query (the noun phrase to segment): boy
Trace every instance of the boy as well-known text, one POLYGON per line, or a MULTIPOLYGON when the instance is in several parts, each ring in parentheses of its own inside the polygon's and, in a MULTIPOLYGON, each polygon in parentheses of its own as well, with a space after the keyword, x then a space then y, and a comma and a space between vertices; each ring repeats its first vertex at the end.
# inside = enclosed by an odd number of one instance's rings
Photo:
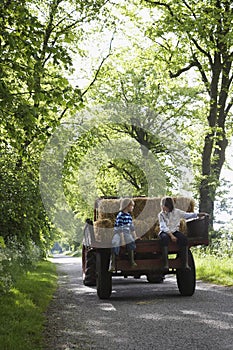
POLYGON ((114 271, 116 267, 115 263, 116 259, 116 255, 119 255, 121 245, 126 245, 129 255, 129 259, 132 267, 138 266, 134 260, 134 252, 136 248, 135 240, 137 239, 134 226, 132 220, 131 214, 134 208, 134 201, 129 198, 125 198, 121 200, 120 206, 120 210, 116 218, 114 229, 114 234, 112 240, 112 261, 110 271, 114 271))
POLYGON ((180 248, 182 263, 182 268, 185 269, 190 270, 188 263, 188 242, 187 238, 184 234, 179 231, 180 222, 181 218, 188 219, 200 217, 205 216, 205 213, 190 213, 186 212, 174 207, 174 200, 170 197, 164 197, 161 201, 161 211, 158 216, 160 227, 159 237, 161 241, 162 251, 164 266, 164 271, 167 271, 169 269, 168 262, 168 247, 169 241, 176 242, 180 248))

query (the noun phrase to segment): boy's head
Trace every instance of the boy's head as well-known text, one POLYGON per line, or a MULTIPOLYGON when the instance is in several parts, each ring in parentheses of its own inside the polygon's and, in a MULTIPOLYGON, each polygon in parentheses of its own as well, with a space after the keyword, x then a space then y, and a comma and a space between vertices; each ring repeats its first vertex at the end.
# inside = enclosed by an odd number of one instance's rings
POLYGON ((174 203, 173 198, 169 197, 166 197, 162 198, 161 202, 161 206, 163 210, 164 211, 169 212, 173 211, 174 207, 174 203))
POLYGON ((134 207, 134 201, 132 199, 128 198, 123 198, 120 203, 120 211, 127 211, 132 212, 132 211, 134 207))

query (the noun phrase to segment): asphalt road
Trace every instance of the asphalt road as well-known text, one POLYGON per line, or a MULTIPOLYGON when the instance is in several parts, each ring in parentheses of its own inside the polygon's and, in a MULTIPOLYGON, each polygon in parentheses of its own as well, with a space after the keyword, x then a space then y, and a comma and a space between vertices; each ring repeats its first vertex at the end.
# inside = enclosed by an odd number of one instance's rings
POLYGON ((51 259, 57 266, 59 277, 59 287, 52 301, 47 313, 47 321, 45 334, 46 344, 45 350, 69 350, 73 349, 80 350, 103 350, 107 349, 114 350, 187 350, 220 350, 233 349, 233 287, 224 287, 203 283, 198 281, 194 295, 190 297, 182 297, 179 293, 174 276, 168 276, 162 284, 149 284, 144 277, 138 280, 133 278, 113 278, 113 291, 110 300, 100 300, 97 295, 95 287, 85 287, 82 282, 81 263, 81 258, 72 258, 59 255, 51 259))

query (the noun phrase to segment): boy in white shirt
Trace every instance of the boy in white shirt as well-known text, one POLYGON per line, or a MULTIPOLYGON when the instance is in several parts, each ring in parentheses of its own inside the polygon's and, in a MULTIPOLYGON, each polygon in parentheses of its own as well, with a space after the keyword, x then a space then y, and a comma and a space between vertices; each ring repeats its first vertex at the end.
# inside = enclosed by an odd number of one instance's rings
POLYGON ((206 214, 202 213, 190 213, 186 212, 174 207, 174 200, 170 197, 164 197, 161 201, 161 211, 158 216, 159 220, 160 228, 159 237, 161 241, 162 250, 164 266, 164 270, 166 271, 169 269, 168 262, 168 247, 169 241, 176 242, 180 248, 182 263, 182 268, 190 270, 188 263, 188 242, 187 238, 184 234, 179 231, 180 221, 182 219, 188 219, 200 217, 206 214))

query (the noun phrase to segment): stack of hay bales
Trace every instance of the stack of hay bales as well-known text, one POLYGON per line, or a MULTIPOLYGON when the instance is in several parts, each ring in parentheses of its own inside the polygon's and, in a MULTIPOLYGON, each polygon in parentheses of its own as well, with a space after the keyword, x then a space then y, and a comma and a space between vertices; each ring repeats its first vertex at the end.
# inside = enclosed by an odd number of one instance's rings
POLYGON ((136 231, 137 235, 141 237, 141 239, 146 240, 157 239, 159 231, 158 213, 162 210, 160 205, 161 199, 160 197, 137 197, 134 198, 135 206, 133 213, 133 217, 136 231))
POLYGON ((94 223, 94 232, 96 241, 99 242, 103 243, 104 246, 110 247, 114 230, 113 230, 115 222, 116 217, 119 211, 120 205, 120 199, 116 198, 118 199, 102 199, 98 201, 98 205, 96 209, 97 211, 97 218, 98 218, 94 223))
POLYGON ((98 210, 98 220, 108 219, 114 222, 118 212, 119 212, 120 205, 121 199, 117 198, 118 199, 102 199, 99 203, 97 210, 98 210))
POLYGON ((113 235, 114 221, 111 220, 106 218, 107 219, 100 219, 94 222, 94 232, 96 241, 99 242, 103 243, 105 245, 102 247, 110 247, 111 245, 112 237, 113 235))
POLYGON ((175 206, 175 207, 184 211, 189 212, 194 212, 195 202, 192 198, 182 197, 175 197, 173 198, 175 206))
MULTIPOLYGON (((135 206, 132 215, 137 236, 144 240, 158 239, 159 228, 158 215, 161 210, 160 202, 162 198, 158 197, 148 198, 150 197, 134 197, 135 206)), ((111 246, 111 242, 113 234, 113 230, 116 217, 119 211, 121 199, 102 199, 98 202, 97 213, 98 220, 94 222, 94 229, 95 237, 98 242, 102 242, 106 246, 111 246)), ((188 212, 193 212, 195 203, 193 199, 184 197, 174 197, 175 207, 188 212)), ((180 231, 187 235, 187 229, 185 220, 181 220, 180 231)))

